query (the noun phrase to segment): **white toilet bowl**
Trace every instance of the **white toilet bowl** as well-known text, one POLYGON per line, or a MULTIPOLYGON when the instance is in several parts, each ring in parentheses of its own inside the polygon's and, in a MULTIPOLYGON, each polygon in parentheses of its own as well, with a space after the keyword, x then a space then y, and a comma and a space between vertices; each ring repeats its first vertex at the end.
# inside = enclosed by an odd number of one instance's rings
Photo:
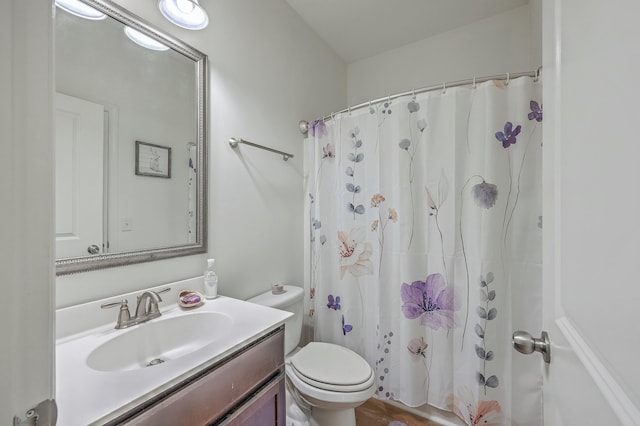
POLYGON ((375 391, 375 380, 373 371, 366 361, 356 353, 344 347, 328 343, 312 342, 288 359, 285 369, 286 374, 299 398, 311 406, 310 422, 312 426, 355 426, 355 413, 354 408, 360 405, 373 395, 375 391))
POLYGON ((290 392, 295 395, 288 394, 286 399, 287 411, 287 426, 307 426, 305 410, 309 407, 311 412, 309 422, 313 426, 355 426, 355 408, 363 403, 375 393, 375 381, 374 372, 366 361, 350 349, 330 343, 312 342, 301 348, 296 348, 301 338, 303 307, 303 290, 298 287, 285 285, 284 291, 263 293, 249 300, 250 302, 285 310, 294 313, 292 317, 285 322, 285 354, 287 355, 285 369, 290 392), (297 401, 302 401, 302 410, 296 406, 297 401))

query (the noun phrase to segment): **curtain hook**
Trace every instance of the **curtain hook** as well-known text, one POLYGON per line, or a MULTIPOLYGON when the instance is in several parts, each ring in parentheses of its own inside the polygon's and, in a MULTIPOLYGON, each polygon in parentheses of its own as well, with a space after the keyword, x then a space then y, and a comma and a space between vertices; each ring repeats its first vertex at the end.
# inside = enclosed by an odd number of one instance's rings
POLYGON ((442 87, 442 94, 445 94, 446 92, 446 82, 443 82, 442 87))
POLYGON ((508 86, 510 82, 510 73, 507 73, 506 76, 506 80, 505 85, 508 86))

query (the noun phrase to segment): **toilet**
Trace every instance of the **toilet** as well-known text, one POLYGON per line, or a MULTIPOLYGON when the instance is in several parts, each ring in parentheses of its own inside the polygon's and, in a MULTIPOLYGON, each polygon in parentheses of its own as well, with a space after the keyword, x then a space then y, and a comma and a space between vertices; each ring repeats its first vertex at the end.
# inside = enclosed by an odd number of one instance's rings
POLYGON ((287 426, 303 426, 307 424, 314 426, 355 426, 355 408, 363 403, 375 393, 375 379, 373 370, 363 358, 349 349, 335 344, 320 342, 312 342, 301 348, 297 347, 301 336, 303 317, 303 289, 295 286, 284 286, 284 292, 274 295, 270 290, 247 301, 287 311, 295 314, 285 321, 285 372, 291 392, 287 394, 287 426), (308 423, 301 416, 301 410, 296 401, 300 401, 303 408, 311 408, 308 423))

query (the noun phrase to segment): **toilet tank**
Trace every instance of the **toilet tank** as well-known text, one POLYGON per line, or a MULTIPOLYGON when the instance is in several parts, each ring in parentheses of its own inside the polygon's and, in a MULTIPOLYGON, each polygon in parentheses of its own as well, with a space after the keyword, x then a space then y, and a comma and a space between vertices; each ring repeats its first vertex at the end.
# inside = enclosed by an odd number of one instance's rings
POLYGON ((301 337, 303 317, 303 300, 304 290, 300 287, 285 285, 283 294, 274 294, 270 291, 263 293, 248 300, 250 302, 270 307, 287 311, 295 314, 285 321, 285 354, 288 354, 298 346, 301 337))

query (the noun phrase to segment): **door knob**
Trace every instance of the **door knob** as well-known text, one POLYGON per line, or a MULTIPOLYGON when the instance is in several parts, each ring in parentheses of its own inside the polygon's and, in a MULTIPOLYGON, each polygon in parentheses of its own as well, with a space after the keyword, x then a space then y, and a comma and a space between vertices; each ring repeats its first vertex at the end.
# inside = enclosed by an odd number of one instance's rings
POLYGON ((550 355, 551 349, 548 332, 543 331, 540 338, 535 338, 527 332, 521 331, 517 331, 513 333, 512 340, 513 347, 519 352, 525 354, 530 354, 534 352, 540 352, 542 355, 545 362, 550 364, 550 355))
POLYGON ((87 249, 88 253, 93 254, 98 254, 100 250, 99 246, 98 246, 94 244, 94 245, 89 246, 87 249))

